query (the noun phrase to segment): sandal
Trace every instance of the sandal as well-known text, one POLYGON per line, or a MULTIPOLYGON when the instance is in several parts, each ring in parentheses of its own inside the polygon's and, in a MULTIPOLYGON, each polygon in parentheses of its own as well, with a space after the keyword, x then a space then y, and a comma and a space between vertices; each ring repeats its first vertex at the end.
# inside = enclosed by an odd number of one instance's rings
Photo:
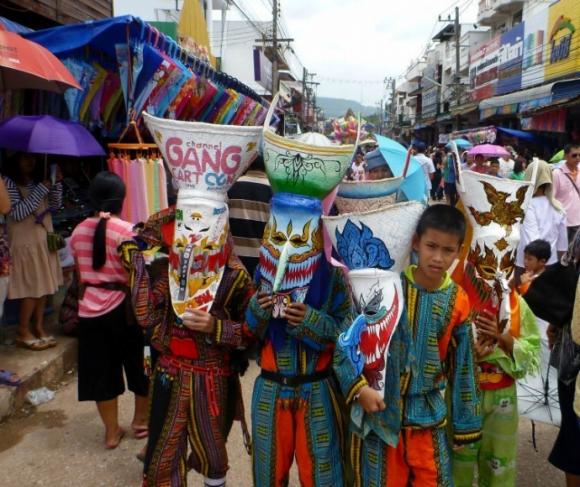
POLYGON ((110 450, 116 449, 120 444, 126 433, 125 429, 119 428, 118 433, 117 442, 114 444, 108 444, 105 440, 105 449, 110 450))
POLYGON ((23 348, 34 351, 41 351, 46 349, 50 346, 43 341, 39 339, 31 339, 27 340, 17 339, 15 343, 17 347, 23 348))
POLYGON ((47 345, 47 348, 51 348, 56 346, 57 344, 57 342, 54 336, 50 335, 47 336, 41 337, 40 336, 39 340, 47 345))
POLYGON ((0 369, 0 384, 11 386, 19 386, 22 382, 22 381, 18 376, 18 375, 10 371, 2 369, 0 369))
POLYGON ((148 437, 148 427, 146 426, 142 426, 138 427, 132 427, 135 440, 136 439, 144 439, 148 437))

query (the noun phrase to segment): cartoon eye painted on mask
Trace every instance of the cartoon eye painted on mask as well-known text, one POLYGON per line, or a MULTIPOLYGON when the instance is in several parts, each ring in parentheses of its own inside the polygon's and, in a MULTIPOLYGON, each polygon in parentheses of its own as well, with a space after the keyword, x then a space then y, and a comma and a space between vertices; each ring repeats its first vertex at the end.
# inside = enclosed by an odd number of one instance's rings
POLYGON ((197 212, 193 212, 191 215, 191 219, 194 221, 200 221, 203 217, 203 215, 201 213, 197 212))
POLYGON ((482 277, 487 277, 492 278, 495 276, 496 272, 496 268, 493 267, 488 265, 482 265, 478 267, 482 275, 482 277))
POLYGON ((309 222, 304 226, 302 234, 295 234, 290 237, 290 241, 293 247, 298 248, 308 245, 310 233, 310 227, 311 221, 307 221, 309 222))

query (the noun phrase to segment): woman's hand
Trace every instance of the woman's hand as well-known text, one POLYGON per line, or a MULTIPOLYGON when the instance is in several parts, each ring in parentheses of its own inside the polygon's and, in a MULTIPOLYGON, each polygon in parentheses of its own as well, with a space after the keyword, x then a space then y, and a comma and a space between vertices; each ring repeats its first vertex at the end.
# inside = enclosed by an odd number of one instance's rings
POLYGON ((197 309, 187 310, 183 317, 183 323, 185 327, 191 330, 196 331, 207 334, 212 334, 215 328, 216 322, 215 317, 208 313, 197 309))

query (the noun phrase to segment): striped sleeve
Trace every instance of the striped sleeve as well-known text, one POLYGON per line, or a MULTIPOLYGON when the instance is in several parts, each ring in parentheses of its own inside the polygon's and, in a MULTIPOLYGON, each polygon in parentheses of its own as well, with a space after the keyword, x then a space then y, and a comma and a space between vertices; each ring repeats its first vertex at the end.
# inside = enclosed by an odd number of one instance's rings
POLYGON ((11 204, 11 209, 9 215, 15 220, 20 222, 32 214, 37 210, 40 204, 49 192, 48 188, 41 184, 35 185, 26 198, 23 198, 16 184, 10 178, 5 178, 6 187, 10 196, 11 204))
POLYGON ((53 185, 49 192, 49 208, 52 210, 57 210, 61 208, 63 201, 63 187, 61 182, 58 182, 54 185, 53 185))

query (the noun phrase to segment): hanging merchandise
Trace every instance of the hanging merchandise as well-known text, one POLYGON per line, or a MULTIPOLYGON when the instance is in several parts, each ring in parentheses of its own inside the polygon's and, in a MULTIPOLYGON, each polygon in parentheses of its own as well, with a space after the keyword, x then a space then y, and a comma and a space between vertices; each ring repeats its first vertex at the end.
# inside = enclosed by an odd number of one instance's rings
POLYGON ((108 160, 108 169, 116 174, 126 183, 126 195, 121 215, 124 220, 134 223, 144 222, 153 214, 168 207, 167 182, 163 161, 159 156, 156 144, 145 144, 135 121, 127 126, 118 143, 108 144, 108 148, 112 151, 108 160), (121 142, 130 130, 133 129, 137 139, 137 143, 127 143, 121 142))
MULTIPOLYGON (((84 90, 66 91, 66 104, 71 118, 82 122, 89 126, 102 128, 103 136, 116 137, 133 119, 141 126, 143 111, 159 117, 183 120, 192 120, 218 124, 245 125, 261 125, 267 113, 262 100, 254 91, 228 75, 216 72, 212 67, 185 51, 173 40, 139 19, 129 16, 124 16, 85 24, 67 25, 25 34, 31 39, 47 48, 63 60, 84 90)), ((44 106, 37 106, 38 111, 46 111, 44 106)))

